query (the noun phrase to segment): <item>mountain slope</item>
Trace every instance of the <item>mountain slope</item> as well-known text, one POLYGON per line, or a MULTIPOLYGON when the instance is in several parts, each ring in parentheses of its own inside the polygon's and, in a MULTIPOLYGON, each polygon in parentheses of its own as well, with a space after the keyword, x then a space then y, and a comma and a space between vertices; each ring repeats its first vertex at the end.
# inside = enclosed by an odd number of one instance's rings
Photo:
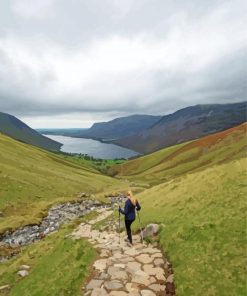
MULTIPOLYGON (((228 295, 237 296, 246 294, 246 245, 247 241, 246 224, 246 158, 242 158, 208 168, 199 172, 187 174, 156 186, 137 195, 142 207, 140 214, 143 225, 151 223, 159 223, 161 228, 159 235, 160 244, 170 259, 174 273, 176 290, 177 295, 190 296, 202 295, 223 296, 228 295)), ((138 230, 138 222, 133 225, 138 230)))
POLYGON ((156 151, 162 148, 185 142, 191 140, 210 134, 227 129, 240 124, 246 121, 247 103, 245 102, 241 102, 243 103, 211 105, 198 105, 182 109, 172 114, 162 117, 156 124, 140 133, 135 135, 114 141, 114 143, 134 150, 141 153, 148 153, 156 151))
POLYGON ((117 118, 108 122, 102 122, 96 123, 89 129, 84 132, 79 132, 78 135, 79 136, 97 139, 104 139, 108 140, 117 139, 135 134, 140 132, 150 127, 161 119, 161 116, 141 115, 134 115, 130 116, 117 118))
POLYGON ((11 115, 4 113, 0 112, 0 132, 9 136, 17 140, 42 148, 50 150, 54 150, 58 151, 62 145, 63 144, 61 144, 42 135, 37 132, 15 117, 11 115))
POLYGON ((247 140, 246 142, 247 128, 247 124, 244 123, 236 127, 189 142, 169 147, 145 156, 111 167, 108 172, 109 174, 114 175, 120 178, 128 179, 141 184, 151 185, 158 184, 190 172, 201 170, 207 167, 226 162, 246 156, 247 140))
MULTIPOLYGON (((140 214, 142 226, 152 223, 157 223, 161 226, 157 239, 170 260, 175 276, 176 294, 185 296, 200 295, 224 296, 229 295, 245 295, 246 287, 246 262, 245 258, 247 238, 246 234, 246 172, 247 124, 243 123, 239 126, 192 141, 166 148, 148 155, 127 162, 112 168, 110 172, 117 177, 130 180, 132 184, 132 188, 142 207, 140 214)), ((134 223, 133 227, 137 232, 139 228, 138 223, 134 223)))
POLYGON ((0 233, 9 228, 15 228, 25 224, 38 223, 44 214, 46 209, 52 204, 69 200, 74 200, 78 192, 95 193, 99 193, 105 191, 113 191, 126 186, 120 181, 103 175, 94 169, 65 159, 61 156, 55 154, 20 142, 12 139, 4 135, 0 134, 0 229, 0 233))

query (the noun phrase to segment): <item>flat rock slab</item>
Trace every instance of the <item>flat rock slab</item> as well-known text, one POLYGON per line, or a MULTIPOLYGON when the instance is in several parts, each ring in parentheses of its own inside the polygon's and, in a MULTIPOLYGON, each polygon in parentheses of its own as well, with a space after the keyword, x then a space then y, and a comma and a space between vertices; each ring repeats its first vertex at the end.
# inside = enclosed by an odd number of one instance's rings
POLYGON ((87 290, 90 290, 96 288, 100 288, 103 283, 103 280, 93 279, 92 279, 86 287, 87 290))
POLYGON ((95 263, 93 265, 94 268, 98 270, 103 271, 107 268, 107 263, 108 259, 102 259, 95 261, 95 263))
POLYGON ((105 285, 106 289, 111 290, 118 290, 124 287, 124 286, 121 282, 117 281, 107 281, 104 283, 104 287, 105 285))
POLYGON ((124 296, 129 295, 127 292, 121 291, 111 291, 109 295, 114 296, 124 296))
POLYGON ((156 295, 153 291, 147 290, 141 290, 141 296, 156 296, 156 295))
POLYGON ((103 288, 97 288, 93 289, 93 290, 91 294, 91 296, 107 296, 108 295, 107 291, 103 288))
POLYGON ((142 254, 136 257, 136 259, 140 262, 144 264, 146 264, 150 263, 154 260, 153 258, 146 254, 142 254))

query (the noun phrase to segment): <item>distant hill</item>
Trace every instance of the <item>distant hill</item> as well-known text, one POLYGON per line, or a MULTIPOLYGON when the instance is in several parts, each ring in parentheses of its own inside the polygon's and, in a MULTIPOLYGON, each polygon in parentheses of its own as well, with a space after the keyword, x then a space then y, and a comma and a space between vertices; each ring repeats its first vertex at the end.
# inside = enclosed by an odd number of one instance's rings
POLYGON ((164 116, 151 127, 145 129, 145 130, 134 135, 113 141, 114 144, 117 144, 141 153, 150 153, 158 150, 162 148, 185 142, 191 140, 199 138, 204 136, 210 134, 230 128, 240 124, 246 121, 247 102, 241 102, 243 103, 224 104, 198 105, 182 109, 172 114, 164 116))
POLYGON ((102 122, 96 123, 89 129, 85 131, 77 134, 79 136, 89 138, 104 140, 110 140, 117 139, 133 135, 142 131, 152 126, 162 118, 161 116, 141 115, 132 115, 125 117, 117 118, 108 122, 102 122))
POLYGON ((35 130, 41 134, 50 135, 58 135, 72 137, 77 137, 81 134, 87 130, 89 130, 86 128, 39 128, 35 130))
POLYGON ((58 151, 62 145, 63 144, 61 144, 42 135, 15 117, 6 113, 0 112, 0 132, 11 137, 12 138, 23 142, 29 144, 42 148, 50 150, 58 151))

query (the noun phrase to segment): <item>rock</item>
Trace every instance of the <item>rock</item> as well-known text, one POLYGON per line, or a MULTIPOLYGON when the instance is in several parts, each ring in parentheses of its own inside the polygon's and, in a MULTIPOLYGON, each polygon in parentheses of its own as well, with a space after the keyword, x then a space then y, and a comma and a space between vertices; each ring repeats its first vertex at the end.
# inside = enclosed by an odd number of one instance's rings
POLYGON ((21 265, 19 269, 22 270, 29 270, 30 268, 30 266, 26 265, 21 265))
POLYGON ((149 278, 150 284, 152 284, 156 282, 155 276, 154 278, 153 276, 149 278))
POLYGON ((159 267, 164 265, 164 263, 165 263, 163 259, 159 258, 158 258, 154 260, 154 265, 159 267))
POLYGON ((135 256, 140 254, 140 251, 135 250, 137 249, 132 248, 127 250, 124 252, 126 255, 133 256, 135 256))
POLYGON ((100 288, 103 282, 103 280, 98 280, 92 279, 86 287, 87 290, 90 290, 96 288, 100 288))
POLYGON ((100 257, 108 257, 110 252, 108 251, 110 250, 102 249, 101 254, 100 252, 100 257))
POLYGON ((129 262, 126 267, 126 271, 130 273, 134 274, 136 271, 141 270, 141 264, 137 262, 129 262))
POLYGON ((155 275, 154 266, 151 264, 147 264, 143 266, 143 268, 144 272, 145 272, 149 275, 155 275))
POLYGON ((102 272, 106 269, 107 265, 107 263, 108 259, 102 259, 95 261, 95 263, 93 265, 94 268, 101 271, 102 272))
POLYGON ((110 266, 107 271, 107 272, 110 276, 114 276, 113 275, 121 270, 119 267, 110 266))
POLYGON ((79 192, 81 193, 78 193, 77 197, 80 198, 87 197, 89 196, 85 193, 83 192, 79 192))
POLYGON ((0 291, 3 291, 9 289, 11 287, 8 285, 2 285, 4 286, 0 286, 0 291))
POLYGON ((111 291, 109 295, 114 296, 122 296, 129 295, 129 294, 123 291, 111 291))
POLYGON ((128 276, 126 272, 124 271, 119 271, 115 273, 114 273, 111 278, 112 279, 117 279, 123 281, 128 279, 128 276))
POLYGON ((155 275, 157 276, 156 277, 159 281, 164 282, 166 281, 166 279, 164 275, 164 273, 159 273, 155 275))
POLYGON ((146 226, 143 232, 143 236, 144 238, 156 235, 158 233, 159 229, 159 225, 157 224, 150 224, 146 226))
POLYGON ((24 277, 28 275, 30 273, 26 270, 20 270, 17 274, 21 276, 22 277, 24 277))
POLYGON ((149 278, 148 274, 141 270, 139 270, 135 272, 132 278, 132 282, 135 283, 136 283, 147 286, 150 284, 149 278))
POLYGON ((163 285, 157 284, 153 284, 149 286, 149 288, 156 292, 165 291, 165 286, 163 285))
POLYGON ((157 295, 153 292, 149 290, 141 290, 141 296, 154 296, 157 295))
POLYGON ((104 288, 94 288, 92 292, 91 296, 107 296, 108 294, 104 288))
POLYGON ((136 259, 140 262, 144 264, 148 264, 152 262, 153 261, 153 257, 152 259, 149 255, 145 254, 142 254, 136 257, 136 259))
POLYGON ((104 280, 108 278, 108 274, 107 274, 103 272, 103 273, 100 274, 99 279, 103 279, 104 280))
POLYGON ((114 280, 110 281, 106 281, 104 284, 105 288, 109 290, 117 290, 123 288, 123 284, 118 281, 114 280))
POLYGON ((175 275, 171 274, 167 277, 166 282, 167 283, 171 283, 171 285, 174 281, 174 276, 175 275))
POLYGON ((154 259, 155 258, 162 258, 163 256, 161 252, 153 254, 150 256, 154 259))
POLYGON ((114 267, 118 267, 119 268, 124 269, 126 265, 124 264, 114 264, 114 267))
POLYGON ((144 251, 146 253, 153 254, 161 251, 158 250, 160 249, 149 247, 147 248, 145 248, 144 251))

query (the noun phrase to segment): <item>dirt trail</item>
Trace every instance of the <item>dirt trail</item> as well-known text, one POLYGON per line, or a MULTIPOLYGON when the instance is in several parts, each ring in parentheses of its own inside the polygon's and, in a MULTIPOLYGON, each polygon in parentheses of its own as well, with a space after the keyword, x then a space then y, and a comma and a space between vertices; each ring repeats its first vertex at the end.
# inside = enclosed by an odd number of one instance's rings
POLYGON ((173 281, 173 276, 169 262, 164 257, 162 253, 158 248, 146 243, 142 244, 138 235, 133 235, 133 240, 134 246, 130 247, 123 239, 127 236, 121 232, 119 244, 119 234, 115 231, 105 231, 101 232, 97 230, 92 230, 92 225, 110 216, 113 212, 103 209, 98 211, 99 215, 96 219, 92 220, 87 223, 83 223, 73 232, 73 236, 78 239, 83 238, 88 238, 89 242, 99 251, 100 257, 93 265, 93 274, 91 274, 89 282, 84 286, 84 295, 101 296, 107 295, 118 296, 131 295, 136 296, 171 295, 175 295, 173 281))

